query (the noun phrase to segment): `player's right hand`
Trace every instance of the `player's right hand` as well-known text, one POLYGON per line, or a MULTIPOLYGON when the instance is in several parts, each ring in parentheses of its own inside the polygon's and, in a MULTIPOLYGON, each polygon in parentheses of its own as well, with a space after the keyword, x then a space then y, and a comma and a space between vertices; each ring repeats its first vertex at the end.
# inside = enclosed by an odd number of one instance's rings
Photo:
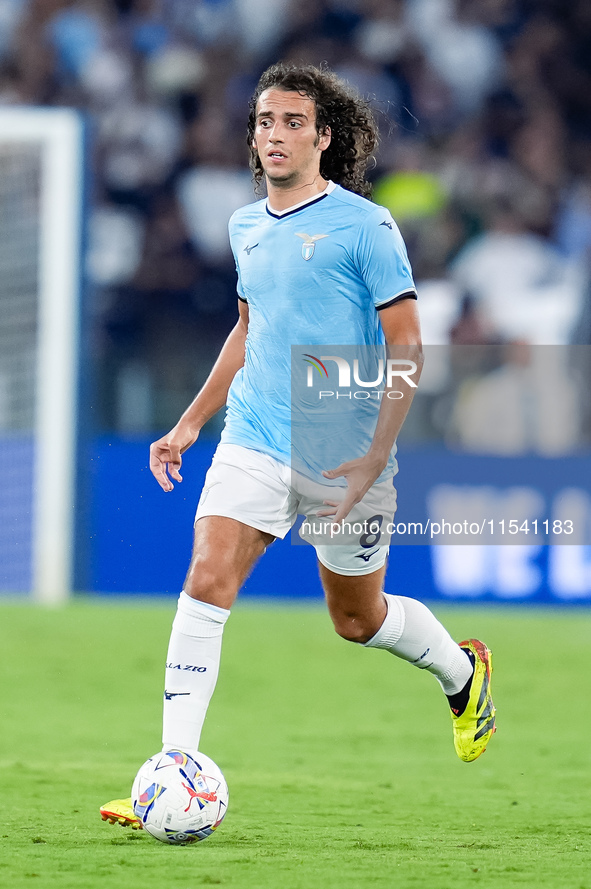
POLYGON ((165 436, 150 445, 150 470, 161 487, 166 493, 174 489, 173 479, 179 483, 183 481, 180 471, 182 463, 182 455, 196 440, 199 433, 182 431, 176 427, 165 436))

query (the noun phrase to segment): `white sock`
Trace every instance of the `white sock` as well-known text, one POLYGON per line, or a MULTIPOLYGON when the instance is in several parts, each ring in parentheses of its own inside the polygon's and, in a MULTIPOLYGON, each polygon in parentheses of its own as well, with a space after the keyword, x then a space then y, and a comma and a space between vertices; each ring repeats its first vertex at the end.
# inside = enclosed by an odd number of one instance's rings
POLYGON ((452 695, 462 690, 472 675, 473 671, 472 663, 467 655, 452 639, 443 626, 423 603, 411 598, 384 594, 387 602, 388 612, 383 624, 376 634, 366 643, 366 647, 382 648, 407 661, 420 669, 426 669, 436 677, 446 695, 452 695))
POLYGON ((163 714, 163 750, 178 749, 190 755, 198 752, 201 731, 209 703, 216 685, 220 660, 223 629, 230 611, 193 599, 183 591, 180 595, 170 637, 165 675, 165 692, 163 714))

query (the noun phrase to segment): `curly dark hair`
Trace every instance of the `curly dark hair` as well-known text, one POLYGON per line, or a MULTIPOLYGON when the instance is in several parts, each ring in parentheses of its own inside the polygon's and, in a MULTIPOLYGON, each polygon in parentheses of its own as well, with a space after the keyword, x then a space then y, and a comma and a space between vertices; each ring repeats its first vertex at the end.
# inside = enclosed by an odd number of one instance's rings
POLYGON ((365 197, 371 197, 371 185, 365 178, 368 163, 378 143, 378 129, 370 106, 355 90, 329 70, 309 65, 303 66, 279 63, 268 68, 262 75, 250 101, 247 139, 250 155, 250 166, 257 188, 263 179, 264 175, 258 153, 253 145, 256 122, 256 105, 262 93, 269 88, 298 92, 314 101, 316 109, 316 129, 320 136, 329 128, 331 132, 331 142, 321 156, 320 173, 324 178, 332 180, 349 190, 365 197))

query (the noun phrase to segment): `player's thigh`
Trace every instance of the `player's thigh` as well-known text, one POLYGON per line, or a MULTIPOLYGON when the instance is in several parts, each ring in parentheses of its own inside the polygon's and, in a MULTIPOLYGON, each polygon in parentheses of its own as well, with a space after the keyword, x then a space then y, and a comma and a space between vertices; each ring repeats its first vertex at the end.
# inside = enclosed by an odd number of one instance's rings
POLYGON ((264 553, 267 546, 275 539, 273 535, 226 516, 211 515, 199 518, 195 525, 193 553, 186 579, 184 589, 187 594, 199 600, 224 608, 231 608, 239 590, 260 556, 264 553))
POLYGON ((186 580, 185 591, 194 598, 227 608, 231 606, 241 586, 258 558, 275 538, 285 536, 292 524, 296 514, 296 504, 291 496, 289 468, 268 455, 242 446, 222 443, 218 447, 206 476, 196 514, 193 556, 186 580))
POLYGON ((238 445, 222 443, 218 447, 206 476, 196 513, 196 523, 205 517, 214 516, 226 517, 270 535, 283 538, 287 534, 295 519, 297 503, 292 495, 289 467, 269 455, 238 445))
MULTIPOLYGON (((319 518, 318 513, 327 499, 342 500, 346 491, 345 487, 329 487, 305 479, 301 486, 300 511, 304 513, 305 519, 299 530, 299 535, 315 547, 318 559, 323 569, 321 576, 328 577, 332 574, 352 578, 372 576, 385 565, 388 554, 393 517, 396 507, 396 493, 391 480, 374 484, 361 501, 354 505, 344 521, 335 524, 331 517, 319 518)), ((337 578, 330 586, 340 589, 364 589, 373 587, 373 581, 352 580, 351 584, 340 583, 337 578)))
POLYGON ((354 575, 371 573, 384 564, 390 542, 396 505, 396 492, 391 479, 375 483, 353 507, 343 521, 336 523, 331 516, 320 517, 318 513, 324 508, 327 501, 342 502, 347 490, 347 486, 330 486, 297 476, 296 480, 299 499, 298 511, 306 517, 299 530, 299 536, 315 547, 320 560, 326 567, 338 573, 354 575))

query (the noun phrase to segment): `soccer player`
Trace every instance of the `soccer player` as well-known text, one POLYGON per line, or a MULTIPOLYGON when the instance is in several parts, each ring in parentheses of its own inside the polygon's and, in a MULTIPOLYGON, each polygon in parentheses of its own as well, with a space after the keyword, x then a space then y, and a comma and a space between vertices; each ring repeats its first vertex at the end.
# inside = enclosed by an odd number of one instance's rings
MULTIPOLYGON (((164 492, 181 480, 182 454, 196 441, 203 425, 226 404, 226 423, 197 507, 193 553, 173 624, 166 664, 162 747, 196 754, 205 716, 217 679, 223 629, 238 591, 255 563, 276 537, 284 537, 299 514, 341 523, 345 518, 375 512, 375 503, 392 500, 394 465, 391 453, 414 391, 410 384, 399 401, 382 397, 364 451, 338 465, 313 466, 305 453, 296 473, 291 468, 291 346, 337 343, 366 347, 384 345, 420 373, 421 344, 414 283, 402 238, 388 211, 370 202, 365 170, 377 140, 377 130, 368 104, 328 70, 277 64, 263 73, 251 102, 247 137, 255 181, 265 181, 268 197, 237 211, 230 221, 230 239, 238 274, 238 321, 228 337, 206 383, 173 429, 150 447, 150 468, 164 492)), ((449 701, 456 753, 464 761, 474 761, 485 749, 495 729, 495 711, 490 693, 491 655, 484 643, 473 639, 457 644, 425 605, 415 599, 382 592, 388 545, 379 528, 366 547, 361 539, 337 544, 313 538, 328 609, 338 635, 365 647, 382 648, 436 677, 449 701)), ((100 809, 104 820, 139 827, 129 799, 111 801, 100 809)))

